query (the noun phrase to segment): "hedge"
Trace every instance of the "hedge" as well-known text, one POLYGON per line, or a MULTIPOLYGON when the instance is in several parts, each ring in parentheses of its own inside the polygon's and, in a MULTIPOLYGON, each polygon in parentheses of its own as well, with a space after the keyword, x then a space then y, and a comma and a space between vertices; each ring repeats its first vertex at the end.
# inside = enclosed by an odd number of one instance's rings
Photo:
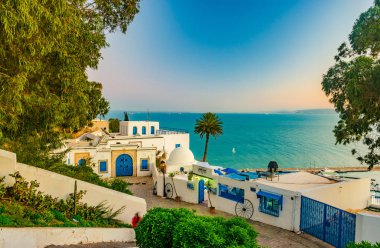
POLYGON ((236 218, 227 219, 219 217, 212 217, 198 216, 188 209, 174 209, 154 208, 147 213, 139 224, 136 229, 136 235, 137 245, 141 248, 155 247, 159 248, 176 247, 186 247, 190 248, 201 247, 223 247, 230 248, 235 247, 252 248, 259 247, 256 240, 257 236, 257 232, 248 224, 246 220, 240 218, 236 218))

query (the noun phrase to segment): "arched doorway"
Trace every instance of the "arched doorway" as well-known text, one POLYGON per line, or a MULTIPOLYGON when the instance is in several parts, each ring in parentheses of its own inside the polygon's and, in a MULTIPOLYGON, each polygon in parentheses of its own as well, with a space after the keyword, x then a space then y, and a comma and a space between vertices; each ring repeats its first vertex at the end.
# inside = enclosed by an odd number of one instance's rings
POLYGON ((133 162, 132 157, 126 154, 122 154, 118 156, 116 160, 116 176, 133 176, 133 162))
POLYGON ((84 159, 80 159, 78 162, 78 166, 85 166, 86 164, 86 160, 84 159))

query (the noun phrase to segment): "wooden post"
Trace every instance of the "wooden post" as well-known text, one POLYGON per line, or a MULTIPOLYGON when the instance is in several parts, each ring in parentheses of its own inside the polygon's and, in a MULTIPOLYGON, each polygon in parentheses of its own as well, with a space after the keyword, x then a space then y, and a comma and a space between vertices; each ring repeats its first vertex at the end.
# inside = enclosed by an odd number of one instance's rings
POLYGON ((77 182, 75 179, 74 192, 74 216, 76 215, 77 211, 77 182))

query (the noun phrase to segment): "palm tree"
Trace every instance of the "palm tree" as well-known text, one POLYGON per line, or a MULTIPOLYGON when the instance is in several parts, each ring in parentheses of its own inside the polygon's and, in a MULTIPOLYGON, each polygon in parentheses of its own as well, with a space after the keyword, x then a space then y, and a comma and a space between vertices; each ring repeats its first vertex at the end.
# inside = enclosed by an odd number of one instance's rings
POLYGON ((206 136, 205 148, 203 157, 202 161, 205 162, 207 157, 208 144, 210 135, 216 138, 218 136, 223 134, 223 131, 222 122, 216 114, 209 112, 207 113, 202 114, 201 118, 197 120, 196 121, 194 132, 195 134, 199 134, 202 139, 204 135, 205 136, 206 136))

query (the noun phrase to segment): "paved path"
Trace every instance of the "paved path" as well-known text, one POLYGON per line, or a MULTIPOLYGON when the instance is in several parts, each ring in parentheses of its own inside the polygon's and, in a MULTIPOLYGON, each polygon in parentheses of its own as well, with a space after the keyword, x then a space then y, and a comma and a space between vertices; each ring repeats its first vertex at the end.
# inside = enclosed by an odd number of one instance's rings
MULTIPOLYGON (((258 239, 259 244, 265 247, 274 248, 305 248, 303 247, 312 248, 330 248, 333 247, 307 234, 298 234, 279 228, 258 222, 249 220, 254 229, 259 232, 258 239)), ((187 202, 177 202, 173 200, 159 197, 152 194, 153 183, 151 177, 138 177, 134 178, 126 178, 125 180, 134 184, 129 186, 134 195, 146 199, 148 210, 154 207, 175 208, 186 208, 195 210, 197 214, 211 216, 220 216, 228 218, 233 217, 233 215, 220 211, 218 211, 214 214, 209 213, 207 206, 203 205, 186 203, 187 202)), ((135 243, 126 243, 115 242, 111 243, 103 243, 78 245, 58 246, 49 246, 49 248, 57 247, 74 248, 121 248, 134 247, 135 243)))
MULTIPOLYGON (((298 234, 279 228, 258 222, 254 221, 250 221, 251 225, 259 232, 258 241, 260 245, 272 248, 302 248, 306 247, 313 248, 323 247, 330 248, 331 246, 307 234, 298 234)), ((173 200, 152 195, 153 182, 151 177, 138 177, 136 178, 129 178, 125 180, 134 184, 129 186, 134 195, 145 199, 147 203, 147 208, 150 209, 154 207, 175 208, 187 208, 195 210, 197 214, 201 215, 216 216, 220 216, 228 218, 232 217, 233 215, 220 211, 218 211, 214 214, 209 213, 208 208, 204 205, 185 203, 187 202, 177 202, 173 200)))

